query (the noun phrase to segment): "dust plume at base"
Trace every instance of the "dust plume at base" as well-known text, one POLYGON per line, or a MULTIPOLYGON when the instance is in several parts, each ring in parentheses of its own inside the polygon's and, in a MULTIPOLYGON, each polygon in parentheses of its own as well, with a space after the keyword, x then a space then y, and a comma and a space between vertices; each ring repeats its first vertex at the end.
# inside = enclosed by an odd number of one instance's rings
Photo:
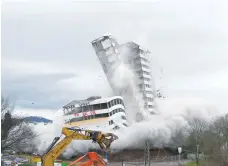
MULTIPOLYGON (((213 117, 220 113, 209 103, 202 99, 186 98, 177 98, 175 99, 163 99, 157 101, 160 113, 159 115, 151 115, 147 120, 140 122, 136 123, 132 123, 129 127, 119 130, 115 132, 119 137, 119 139, 112 143, 112 149, 118 149, 118 150, 130 148, 143 148, 144 146, 145 140, 150 140, 153 144, 154 147, 162 147, 167 146, 170 142, 172 137, 176 130, 181 129, 186 125, 188 120, 195 117, 199 117, 209 121, 213 117)), ((34 130, 40 135, 36 138, 35 143, 37 146, 39 153, 42 154, 48 147, 54 138, 61 135, 61 130, 63 126, 64 122, 61 109, 56 114, 52 124, 48 125, 40 125, 34 126, 34 130)), ((71 143, 63 154, 65 157, 69 158, 75 155, 79 152, 83 153, 87 151, 92 148, 99 148, 97 144, 92 143, 92 141, 78 141, 76 140, 71 143)))

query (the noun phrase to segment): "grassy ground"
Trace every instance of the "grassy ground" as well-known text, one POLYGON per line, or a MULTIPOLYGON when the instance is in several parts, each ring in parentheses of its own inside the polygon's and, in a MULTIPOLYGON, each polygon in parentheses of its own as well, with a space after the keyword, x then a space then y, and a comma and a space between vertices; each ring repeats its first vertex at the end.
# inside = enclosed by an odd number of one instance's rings
POLYGON ((187 166, 197 166, 195 162, 192 161, 186 164, 184 165, 187 166))
MULTIPOLYGON (((192 161, 186 164, 184 165, 187 166, 197 166, 196 162, 192 161)), ((203 166, 204 165, 203 161, 199 161, 199 166, 203 166)))

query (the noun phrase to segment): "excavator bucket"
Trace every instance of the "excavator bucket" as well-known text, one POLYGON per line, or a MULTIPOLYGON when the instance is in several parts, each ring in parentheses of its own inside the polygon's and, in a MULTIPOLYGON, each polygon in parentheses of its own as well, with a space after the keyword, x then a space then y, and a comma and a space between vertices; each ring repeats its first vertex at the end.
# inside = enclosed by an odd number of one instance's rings
POLYGON ((88 153, 81 157, 76 160, 70 164, 68 165, 71 166, 107 166, 107 165, 106 161, 95 152, 88 152, 88 153))
POLYGON ((100 143, 99 144, 102 150, 103 149, 105 151, 110 151, 110 147, 113 141, 119 138, 117 137, 119 136, 117 136, 113 134, 109 133, 107 137, 104 137, 100 143), (111 136, 111 138, 106 138, 110 136, 111 136))
POLYGON ((102 142, 103 145, 106 145, 104 147, 106 148, 103 150, 109 150, 110 148, 110 146, 113 141, 114 140, 108 139, 104 139, 102 142))

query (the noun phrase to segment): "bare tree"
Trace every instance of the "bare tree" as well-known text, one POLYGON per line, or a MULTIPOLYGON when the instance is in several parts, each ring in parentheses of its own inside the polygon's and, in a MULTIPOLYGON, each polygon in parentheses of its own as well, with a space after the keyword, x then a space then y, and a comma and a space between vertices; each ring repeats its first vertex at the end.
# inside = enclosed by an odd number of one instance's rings
POLYGON ((204 143, 205 137, 205 132, 209 130, 208 129, 209 123, 206 121, 202 119, 198 118, 194 118, 190 120, 189 119, 186 129, 187 133, 188 131, 188 136, 186 142, 186 148, 190 151, 195 152, 195 161, 198 165, 199 163, 199 152, 204 152, 204 147, 205 147, 204 143))
MULTIPOLYGON (((192 151, 196 151, 195 150, 198 144, 199 150, 198 148, 199 151, 204 153, 206 163, 208 166, 210 165, 217 166, 215 165, 222 166, 227 166, 228 164, 228 113, 227 115, 219 117, 218 117, 209 123, 201 119, 196 118, 192 120, 189 121, 187 129, 188 133, 187 142, 187 148, 192 151)), ((197 155, 196 157, 196 161, 198 164, 199 159, 197 155)))
POLYGON ((1 129, 2 127, 1 135, 1 139, 3 140, 7 137, 9 129, 10 129, 13 124, 11 116, 13 110, 13 106, 12 102, 8 99, 7 99, 2 96, 1 99, 1 129))
POLYGON ((186 130, 188 132, 189 136, 187 141, 188 141, 190 147, 193 148, 192 151, 198 144, 202 149, 204 146, 204 142, 203 144, 205 137, 204 138, 205 134, 205 133, 208 129, 209 123, 206 121, 202 119, 198 118, 194 118, 190 120, 189 119, 188 124, 186 130))
POLYGON ((1 147, 2 154, 3 153, 9 150, 20 151, 29 147, 31 147, 31 143, 32 139, 36 136, 32 129, 31 126, 24 121, 24 117, 18 117, 14 115, 13 114, 14 108, 13 104, 10 100, 3 97, 1 99, 1 147))
POLYGON ((226 116, 221 116, 216 118, 210 126, 209 134, 210 132, 210 134, 207 140, 207 147, 210 147, 207 152, 210 156, 211 159, 217 163, 223 166, 228 165, 228 114, 224 115, 226 116))

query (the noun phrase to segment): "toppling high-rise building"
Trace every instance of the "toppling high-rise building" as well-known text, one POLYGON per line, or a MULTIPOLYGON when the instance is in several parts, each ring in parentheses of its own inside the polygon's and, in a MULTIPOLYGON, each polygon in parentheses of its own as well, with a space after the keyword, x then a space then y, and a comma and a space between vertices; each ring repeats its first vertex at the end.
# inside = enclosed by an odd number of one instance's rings
POLYGON ((141 48, 138 44, 132 42, 128 42, 122 46, 124 50, 126 47, 128 51, 127 56, 128 54, 128 60, 130 64, 133 71, 137 77, 136 84, 138 86, 139 90, 143 97, 144 104, 144 108, 151 112, 155 111, 154 110, 153 108, 155 107, 154 103, 155 95, 153 84, 152 76, 151 73, 149 56, 150 54, 149 50, 141 48))
POLYGON ((113 90, 114 95, 121 95, 123 98, 126 105, 127 113, 129 118, 135 120, 145 113, 155 114, 155 106, 154 102, 155 96, 154 88, 152 83, 152 79, 150 65, 149 57, 150 53, 148 50, 141 48, 138 44, 131 42, 126 43, 122 45, 118 44, 117 40, 110 35, 106 35, 108 36, 103 36, 91 42, 99 60, 106 75, 110 85, 113 90))

